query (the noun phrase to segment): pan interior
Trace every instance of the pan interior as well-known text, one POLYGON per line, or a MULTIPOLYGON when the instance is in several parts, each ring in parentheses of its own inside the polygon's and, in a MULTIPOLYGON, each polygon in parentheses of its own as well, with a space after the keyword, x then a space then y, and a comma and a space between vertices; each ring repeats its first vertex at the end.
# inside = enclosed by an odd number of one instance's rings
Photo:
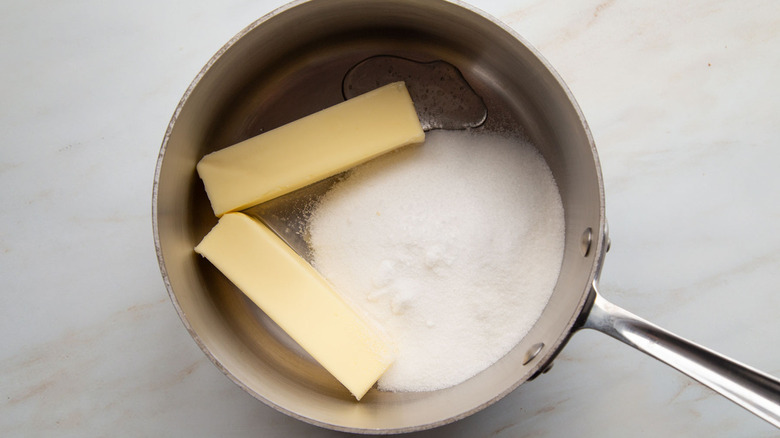
POLYGON ((191 86, 172 122, 163 145, 155 185, 154 223, 157 249, 166 283, 181 317, 198 344, 229 377, 259 399, 288 414, 309 422, 334 429, 365 432, 398 432, 425 429, 459 419, 488 405, 540 371, 564 344, 585 303, 595 271, 603 227, 603 197, 596 153, 583 119, 565 87, 537 53, 500 24, 466 6, 445 2, 379 1, 340 0, 296 3, 254 23, 226 46, 191 86), (342 101, 342 80, 346 72, 360 61, 376 55, 392 55, 423 62, 443 60, 457 67, 488 107, 488 119, 480 129, 510 131, 531 141, 545 157, 559 186, 565 211, 566 241, 561 275, 549 304, 529 335, 500 361, 468 381, 449 389, 420 393, 391 393, 372 390, 359 403, 208 263, 191 250, 216 222, 194 165, 205 154, 266 131, 342 101), (592 230, 593 247, 584 255, 582 237, 585 230, 592 230))

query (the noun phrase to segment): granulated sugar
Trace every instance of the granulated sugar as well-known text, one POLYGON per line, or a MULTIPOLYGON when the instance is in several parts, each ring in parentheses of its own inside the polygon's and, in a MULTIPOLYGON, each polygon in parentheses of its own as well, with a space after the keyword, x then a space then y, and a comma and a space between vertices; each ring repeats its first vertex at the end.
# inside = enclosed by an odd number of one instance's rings
POLYGON ((451 131, 428 132, 424 145, 404 148, 354 169, 346 179, 334 186, 314 209, 308 227, 314 266, 353 304, 385 330, 398 349, 397 360, 379 380, 379 389, 394 391, 422 391, 439 389, 458 384, 490 366, 513 348, 538 319, 556 284, 563 254, 564 222, 561 200, 551 172, 537 150, 522 141, 493 135, 451 131))

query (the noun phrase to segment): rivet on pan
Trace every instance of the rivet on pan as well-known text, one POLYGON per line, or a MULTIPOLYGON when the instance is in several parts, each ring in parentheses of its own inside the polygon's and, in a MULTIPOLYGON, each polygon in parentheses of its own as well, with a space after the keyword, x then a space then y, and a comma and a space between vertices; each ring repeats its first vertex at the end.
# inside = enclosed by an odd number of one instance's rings
POLYGON ((587 257, 590 253, 591 248, 592 244, 592 230, 589 226, 583 233, 581 240, 581 246, 582 252, 584 257, 587 257))
POLYGON ((544 346, 544 343, 537 343, 532 346, 527 352, 524 359, 523 365, 526 365, 534 359, 542 350, 544 346))

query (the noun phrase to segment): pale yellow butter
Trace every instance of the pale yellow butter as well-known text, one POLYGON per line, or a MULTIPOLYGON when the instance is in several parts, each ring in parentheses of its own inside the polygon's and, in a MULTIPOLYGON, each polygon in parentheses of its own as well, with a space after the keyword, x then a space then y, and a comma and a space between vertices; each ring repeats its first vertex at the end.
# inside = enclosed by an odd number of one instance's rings
POLYGON ((217 224, 195 248, 196 252, 204 256, 350 391, 359 401, 392 363, 394 350, 378 331, 368 323, 338 295, 324 278, 265 225, 242 213, 229 213, 222 216, 217 224))
POLYGON ((346 170, 396 148, 424 141, 424 133, 404 82, 395 82, 382 87, 203 157, 196 167, 203 182, 214 212, 218 216, 230 211, 241 210, 293 191, 346 170))

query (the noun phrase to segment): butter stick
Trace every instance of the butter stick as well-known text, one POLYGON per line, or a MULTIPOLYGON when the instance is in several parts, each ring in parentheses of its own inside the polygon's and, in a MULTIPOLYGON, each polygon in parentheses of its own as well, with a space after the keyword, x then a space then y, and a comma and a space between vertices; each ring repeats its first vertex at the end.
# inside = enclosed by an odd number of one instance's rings
POLYGON ((424 134, 411 99, 403 81, 387 85, 203 157, 196 167, 203 182, 214 212, 218 217, 227 212, 241 210, 293 191, 341 172, 397 148, 424 141, 424 134))
POLYGON ((243 213, 229 213, 222 216, 217 224, 195 248, 196 252, 204 256, 288 334, 349 390, 359 401, 392 363, 394 350, 381 334, 344 301, 323 277, 266 226, 243 213))

